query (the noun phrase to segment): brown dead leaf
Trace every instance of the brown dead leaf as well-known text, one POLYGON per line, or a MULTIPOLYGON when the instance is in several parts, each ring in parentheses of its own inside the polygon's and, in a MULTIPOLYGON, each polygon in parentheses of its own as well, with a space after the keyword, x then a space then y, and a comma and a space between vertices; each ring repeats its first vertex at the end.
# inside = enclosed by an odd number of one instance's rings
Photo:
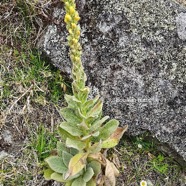
POLYGON ((111 162, 107 159, 106 162, 107 162, 105 172, 106 179, 105 182, 107 186, 115 186, 116 183, 115 172, 116 174, 115 170, 116 171, 113 166, 111 162))
POLYGON ((99 153, 93 153, 95 154, 90 154, 89 153, 88 158, 91 158, 98 161, 99 162, 103 165, 105 166, 106 164, 106 159, 103 154, 99 153))

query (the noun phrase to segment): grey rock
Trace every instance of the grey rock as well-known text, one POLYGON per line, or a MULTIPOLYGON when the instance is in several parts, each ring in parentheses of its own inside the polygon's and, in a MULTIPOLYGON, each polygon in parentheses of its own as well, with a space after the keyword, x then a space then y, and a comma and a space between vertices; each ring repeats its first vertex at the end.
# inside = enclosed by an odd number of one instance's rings
POLYGON ((0 151, 0 162, 2 160, 10 154, 6 153, 3 149, 3 151, 0 151))
MULTIPOLYGON (((186 10, 182 7, 169 0, 86 0, 86 4, 81 11, 81 26, 82 30, 81 37, 81 41, 83 49, 83 54, 82 59, 88 79, 87 83, 92 89, 93 94, 99 92, 104 99, 104 113, 120 120, 121 125, 129 124, 128 134, 135 135, 148 131, 163 144, 168 144, 169 150, 172 149, 180 157, 186 161, 186 42, 178 37, 176 22, 176 18, 183 14, 186 10)), ((66 31, 63 21, 60 26, 55 24, 49 25, 48 29, 39 43, 39 46, 43 52, 47 54, 53 64, 67 74, 70 75, 71 64, 68 55, 68 48, 66 45, 66 31)), ((64 16, 64 10, 56 8, 55 12, 58 12, 59 19, 64 16)))
POLYGON ((183 40, 186 40, 186 13, 183 13, 183 12, 179 14, 178 15, 176 18, 177 30, 179 38, 183 40))
POLYGON ((5 143, 10 144, 14 143, 13 142, 12 139, 12 135, 10 131, 8 130, 4 130, 2 134, 3 139, 5 143))

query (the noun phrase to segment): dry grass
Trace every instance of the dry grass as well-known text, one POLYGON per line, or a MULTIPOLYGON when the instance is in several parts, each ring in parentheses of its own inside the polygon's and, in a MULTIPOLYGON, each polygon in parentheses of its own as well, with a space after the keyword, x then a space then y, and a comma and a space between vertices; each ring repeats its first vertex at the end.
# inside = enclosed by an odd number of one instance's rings
MULTIPOLYGON (((58 111, 63 105, 63 90, 61 86, 65 82, 59 71, 42 59, 36 48, 36 44, 40 36, 44 31, 46 26, 52 19, 52 7, 56 6, 60 1, 50 1, 44 0, 40 1, 30 0, 8 0, 0 2, 0 17, 1 21, 0 36, 0 130, 0 185, 7 186, 33 186, 56 185, 56 183, 44 181, 42 174, 43 162, 44 157, 50 154, 56 143, 56 126, 62 119, 58 111)), ((151 142, 148 142, 149 146, 147 149, 144 145, 141 150, 136 146, 144 141, 137 138, 133 141, 127 140, 110 155, 112 159, 115 153, 115 160, 120 156, 121 170, 122 174, 118 181, 118 186, 125 184, 126 186, 139 185, 140 179, 149 179, 156 185, 168 185, 173 186, 184 185, 184 174, 179 165, 168 157, 164 156, 165 160, 161 161, 157 158, 160 153, 155 147, 151 147, 151 142), (168 167, 169 171, 161 173, 152 165, 154 160, 160 164, 159 169, 168 167), (155 159, 149 158, 149 152, 155 159)))
POLYGON ((186 6, 186 0, 176 0, 177 2, 185 6, 186 6))
MULTIPOLYGON (((56 105, 63 105, 63 91, 60 84, 63 83, 63 78, 58 70, 48 64, 40 58, 40 55, 35 48, 35 45, 40 35, 45 27, 45 22, 51 18, 49 18, 52 4, 50 1, 39 1, 39 3, 34 3, 37 1, 5 1, 0 3, 1 24, 0 33, 0 40, 1 44, 0 49, 0 137, 0 159, 1 163, 0 174, 0 183, 7 186, 32 185, 32 186, 45 185, 44 179, 41 175, 41 170, 40 160, 37 147, 38 145, 35 140, 40 135, 39 126, 42 125, 46 127, 45 134, 50 134, 51 139, 46 138, 46 142, 52 141, 53 145, 51 148, 55 148, 55 141, 52 137, 56 128, 56 124, 60 122, 61 118, 56 105)), ((48 150, 46 146, 41 150, 48 150)))

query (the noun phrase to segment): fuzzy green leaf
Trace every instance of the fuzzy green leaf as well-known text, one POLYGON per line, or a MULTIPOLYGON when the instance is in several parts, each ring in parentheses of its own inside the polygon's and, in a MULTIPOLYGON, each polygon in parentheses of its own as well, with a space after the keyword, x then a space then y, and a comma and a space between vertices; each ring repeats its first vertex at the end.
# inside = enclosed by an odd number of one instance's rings
POLYGON ((85 119, 86 118, 83 112, 81 112, 83 111, 79 109, 81 108, 77 108, 78 115, 82 118, 85 119))
POLYGON ((72 184, 71 186, 86 186, 86 182, 84 181, 82 177, 78 177, 80 178, 75 179, 72 184))
POLYGON ((90 92, 90 89, 87 87, 84 88, 84 89, 79 92, 78 96, 82 103, 83 103, 87 100, 89 92, 90 92))
POLYGON ((114 139, 108 139, 102 142, 102 148, 112 148, 116 146, 119 142, 118 140, 114 139))
POLYGON ((86 123, 90 124, 88 125, 91 126, 91 124, 95 122, 100 119, 101 114, 100 116, 99 114, 99 116, 89 117, 85 119, 85 123, 86 123))
POLYGON ((81 130, 77 128, 79 127, 77 126, 75 126, 68 122, 63 122, 60 124, 60 128, 61 128, 69 133, 73 136, 78 136, 79 138, 82 134, 81 130))
POLYGON ((57 150, 58 156, 62 157, 62 153, 65 149, 66 151, 66 148, 64 144, 65 143, 63 143, 59 141, 57 141, 57 150))
POLYGON ((95 117, 99 116, 99 115, 102 111, 103 102, 100 100, 98 100, 98 101, 92 109, 90 109, 90 110, 87 114, 87 118, 90 117, 95 117))
POLYGON ((84 142, 79 141, 68 138, 67 138, 66 142, 66 146, 72 148, 74 148, 80 151, 81 150, 85 148, 86 147, 86 143, 84 142))
POLYGON ((44 176, 45 180, 51 180, 51 175, 54 171, 50 169, 46 169, 45 171, 44 169, 44 176))
POLYGON ((83 138, 80 139, 83 141, 93 136, 94 137, 95 137, 99 136, 100 132, 98 131, 94 133, 93 133, 83 137, 83 138))
POLYGON ((82 101, 80 101, 74 96, 68 95, 66 93, 64 97, 67 103, 68 103, 68 107, 74 109, 76 109, 79 105, 81 102, 82 101))
POLYGON ((72 181, 68 182, 64 185, 67 186, 71 186, 72 185, 72 181))
POLYGON ((96 120, 92 125, 90 129, 90 132, 97 130, 99 130, 99 129, 104 122, 109 119, 109 116, 107 116, 103 117, 100 121, 100 119, 96 120))
POLYGON ((101 164, 97 161, 94 160, 92 161, 88 164, 88 167, 91 167, 93 169, 95 176, 99 174, 101 170, 101 164))
POLYGON ((114 119, 111 120, 104 125, 99 131, 100 131, 100 134, 98 138, 100 139, 98 140, 102 139, 100 140, 105 140, 110 137, 112 133, 116 130, 119 124, 119 121, 118 121, 114 119))
POLYGON ((69 149, 70 154, 75 155, 79 152, 77 151, 79 150, 72 148, 69 149))
POLYGON ((82 137, 81 140, 84 141, 91 137, 92 135, 90 133, 89 135, 82 137))
MULTIPOLYGON (((84 171, 82 170, 76 174, 72 176, 70 176, 65 180, 69 181, 73 180, 77 178, 82 175, 84 171)), ((64 173, 64 179, 66 175, 64 173)))
POLYGON ((72 181, 68 182, 64 185, 67 186, 71 186, 72 185, 72 181))
POLYGON ((128 126, 127 124, 124 128, 120 127, 117 128, 112 134, 109 138, 102 142, 102 148, 112 148, 116 146, 119 142, 124 133, 124 132, 127 130, 128 126))
POLYGON ((96 181, 92 179, 88 182, 87 181, 87 185, 85 186, 96 186, 96 181))
POLYGON ((100 132, 98 131, 94 133, 93 132, 92 136, 95 137, 99 136, 100 132))
POLYGON ((101 151, 102 147, 102 142, 101 141, 94 144, 89 148, 89 152, 92 153, 96 153, 101 151))
POLYGON ((55 156, 51 156, 45 159, 45 160, 48 164, 50 168, 54 171, 58 173, 65 173, 67 170, 67 168, 63 162, 62 157, 55 156))
POLYGON ((60 136, 63 140, 66 140, 68 138, 75 139, 78 137, 73 136, 68 132, 60 127, 58 127, 58 132, 60 136))
POLYGON ((88 101, 84 103, 83 107, 87 113, 95 104, 96 104, 99 99, 99 96, 96 96, 94 99, 90 100, 88 100, 88 101))
POLYGON ((78 154, 77 154, 73 157, 71 159, 69 163, 68 170, 68 171, 65 176, 65 179, 69 179, 68 178, 73 176, 79 173, 86 165, 86 161, 88 154, 86 153, 80 153, 78 154))
POLYGON ((93 177, 94 173, 93 169, 90 167, 88 167, 83 177, 83 180, 86 182, 91 181, 89 180, 93 177))
POLYGON ((61 113, 65 120, 70 123, 74 125, 75 126, 77 124, 82 122, 82 120, 76 113, 74 109, 70 108, 64 108, 60 110, 61 113))
POLYGON ((75 97, 78 97, 79 90, 80 90, 78 86, 77 87, 77 83, 75 79, 76 74, 72 73, 72 75, 74 80, 72 84, 72 88, 73 94, 75 97))
POLYGON ((66 167, 68 167, 68 165, 70 161, 70 160, 73 156, 69 153, 65 151, 63 151, 62 154, 63 161, 66 167))
POLYGON ((52 179, 58 182, 62 182, 63 183, 67 181, 63 179, 63 175, 55 172, 51 175, 51 179, 52 179))

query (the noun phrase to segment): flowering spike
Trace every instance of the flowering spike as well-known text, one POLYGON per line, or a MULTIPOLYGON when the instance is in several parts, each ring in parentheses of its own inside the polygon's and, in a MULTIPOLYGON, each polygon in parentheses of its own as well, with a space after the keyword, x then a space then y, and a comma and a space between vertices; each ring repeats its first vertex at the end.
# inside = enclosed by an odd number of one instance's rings
POLYGON ((69 55, 70 53, 70 58, 72 62, 72 70, 73 78, 74 76, 73 82, 75 85, 76 89, 78 89, 78 94, 73 90, 74 95, 79 99, 82 95, 84 92, 86 77, 83 66, 82 67, 81 56, 81 46, 79 42, 80 32, 80 27, 78 26, 78 22, 80 19, 79 15, 75 8, 76 7, 75 2, 74 0, 63 0, 63 1, 65 4, 66 15, 64 20, 66 24, 66 27, 69 33, 69 36, 67 37, 69 46, 70 48, 69 55))

